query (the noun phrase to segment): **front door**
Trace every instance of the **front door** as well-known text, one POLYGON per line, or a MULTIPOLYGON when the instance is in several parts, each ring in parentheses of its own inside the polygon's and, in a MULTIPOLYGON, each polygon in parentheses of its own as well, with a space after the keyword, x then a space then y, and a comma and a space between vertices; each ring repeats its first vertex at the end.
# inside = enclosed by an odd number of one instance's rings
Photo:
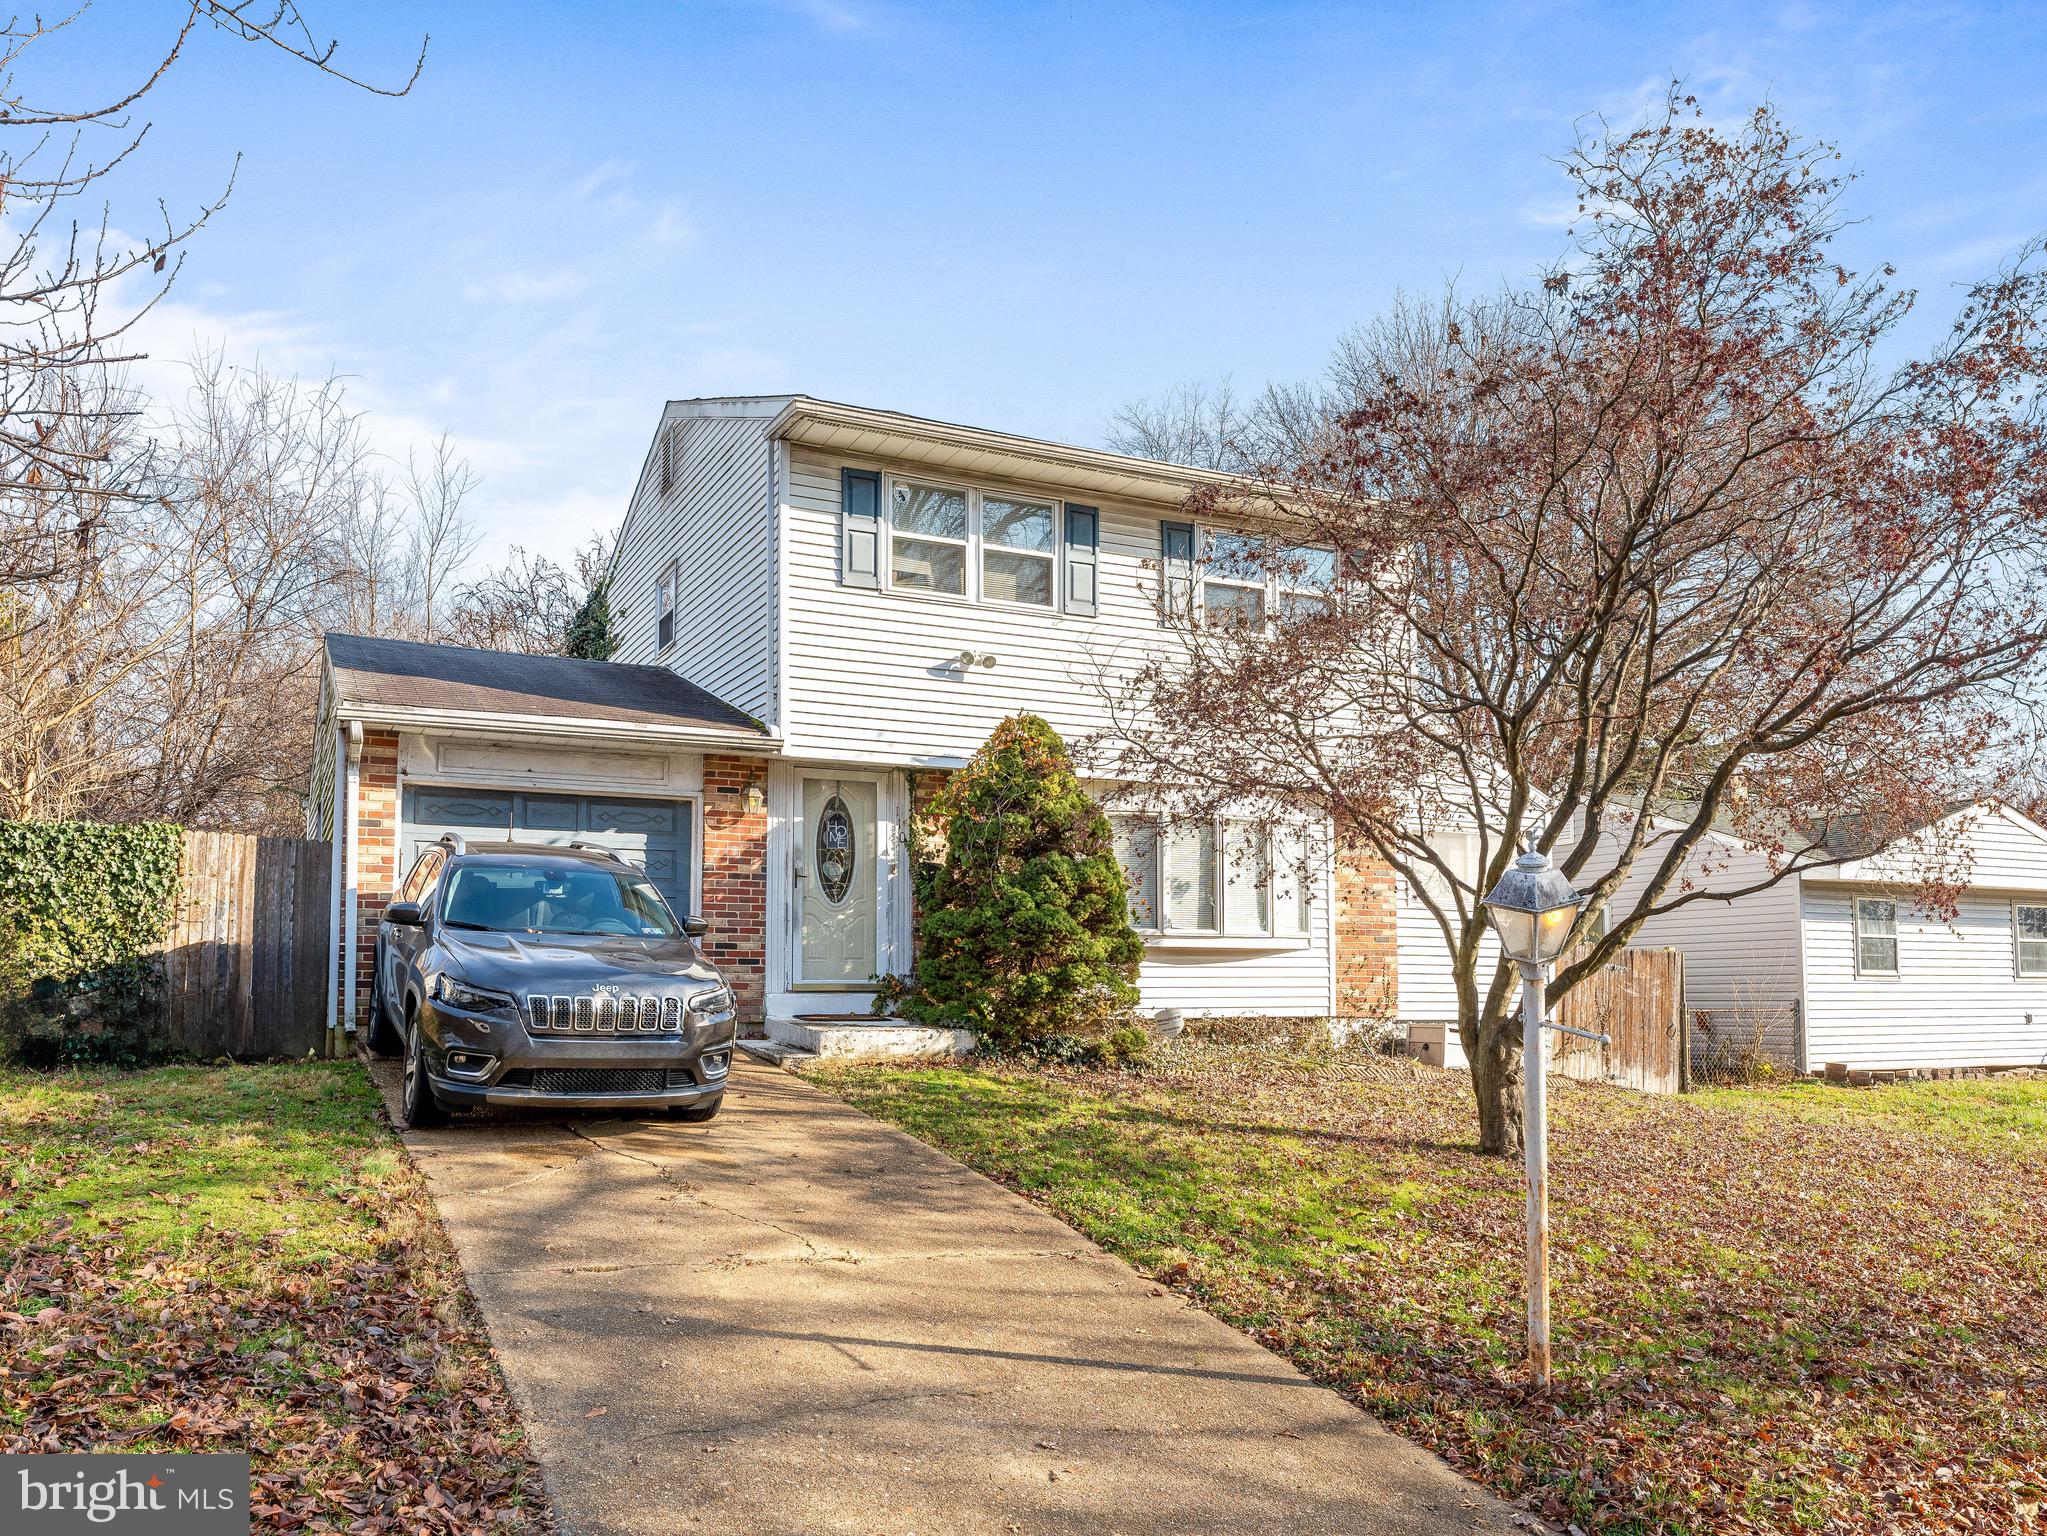
POLYGON ((794 847, 797 984, 865 987, 879 971, 881 865, 878 856, 878 783, 869 777, 804 777, 794 847))

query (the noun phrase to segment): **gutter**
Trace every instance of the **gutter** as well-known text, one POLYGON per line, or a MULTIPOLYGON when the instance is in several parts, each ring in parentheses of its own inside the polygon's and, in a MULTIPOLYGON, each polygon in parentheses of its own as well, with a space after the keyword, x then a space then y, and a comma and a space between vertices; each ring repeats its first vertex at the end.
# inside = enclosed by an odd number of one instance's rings
POLYGON ((772 753, 778 749, 778 737, 762 725, 756 732, 737 727, 668 726, 645 722, 352 703, 344 701, 337 706, 336 717, 359 732, 363 724, 426 731, 460 731, 554 739, 618 738, 622 743, 660 743, 680 747, 772 753))

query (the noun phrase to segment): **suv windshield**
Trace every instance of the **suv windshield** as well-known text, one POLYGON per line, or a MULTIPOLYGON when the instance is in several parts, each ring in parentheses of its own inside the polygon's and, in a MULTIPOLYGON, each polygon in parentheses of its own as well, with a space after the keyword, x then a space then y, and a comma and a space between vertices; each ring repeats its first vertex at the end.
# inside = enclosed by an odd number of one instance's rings
POLYGON ((578 863, 561 865, 492 863, 459 865, 448 878, 442 921, 452 927, 492 931, 572 935, 673 936, 679 927, 654 885, 632 871, 578 863))

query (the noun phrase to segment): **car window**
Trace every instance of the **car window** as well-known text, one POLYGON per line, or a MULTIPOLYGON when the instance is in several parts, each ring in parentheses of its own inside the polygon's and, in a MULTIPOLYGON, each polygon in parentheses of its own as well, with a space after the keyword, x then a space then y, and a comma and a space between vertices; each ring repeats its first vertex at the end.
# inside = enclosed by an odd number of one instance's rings
POLYGON ((678 933, 678 923, 654 885, 634 871, 579 864, 491 864, 463 864, 449 874, 442 921, 452 927, 508 932, 663 937, 678 933))
POLYGON ((398 894, 398 900, 418 902, 424 899, 424 893, 430 890, 443 855, 438 849, 429 849, 416 860, 398 894))

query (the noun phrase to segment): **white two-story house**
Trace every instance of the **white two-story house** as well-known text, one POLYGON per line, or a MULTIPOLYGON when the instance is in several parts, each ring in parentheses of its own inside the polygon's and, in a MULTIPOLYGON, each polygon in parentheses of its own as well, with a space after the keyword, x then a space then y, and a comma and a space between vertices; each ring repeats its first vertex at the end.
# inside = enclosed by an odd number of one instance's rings
MULTIPOLYGON (((1193 525, 1182 504, 1204 471, 795 395, 671 401, 662 412, 621 532, 610 590, 617 650, 610 663, 579 662, 330 637, 312 825, 322 835, 345 808, 337 906, 359 952, 416 850, 449 828, 535 838, 599 837, 647 864, 676 905, 711 919, 711 948, 750 1012, 776 1026, 868 1009, 876 976, 910 969, 912 916, 904 831, 911 811, 1011 713, 1034 711, 1071 738, 1104 728, 1117 681, 1173 637, 1159 615, 1160 582, 1179 583, 1198 607, 1253 611, 1290 600, 1210 566, 1205 556, 1232 532, 1193 525)), ((1250 848, 1247 824, 1152 826, 1120 819, 1116 827, 1147 952, 1140 976, 1143 1007, 1215 1014, 1391 1017, 1397 1002, 1393 886, 1389 872, 1325 860, 1305 878, 1256 876, 1262 857, 1291 870, 1291 850, 1250 848)), ((337 1011, 360 1012, 362 985, 344 971, 337 1011)))

